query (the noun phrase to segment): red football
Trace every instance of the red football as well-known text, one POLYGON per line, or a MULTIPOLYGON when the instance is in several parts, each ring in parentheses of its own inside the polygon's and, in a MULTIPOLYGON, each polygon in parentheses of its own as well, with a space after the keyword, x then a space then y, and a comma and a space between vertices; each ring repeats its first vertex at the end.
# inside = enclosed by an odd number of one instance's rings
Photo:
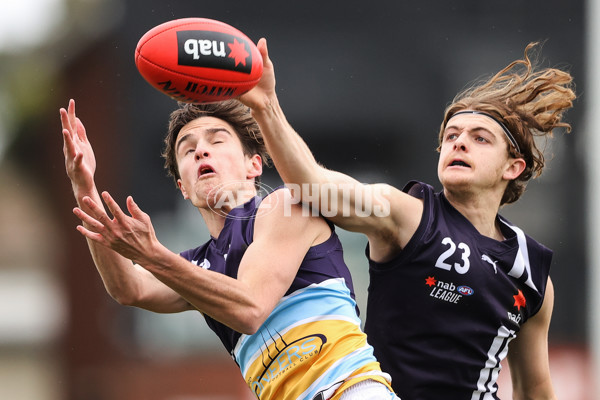
POLYGON ((219 21, 203 18, 184 18, 166 22, 151 29, 139 40, 135 52, 135 63, 140 73, 152 86, 176 100, 191 103, 204 103, 221 101, 239 96, 254 87, 261 78, 263 67, 262 58, 255 44, 245 35, 234 27, 219 21))

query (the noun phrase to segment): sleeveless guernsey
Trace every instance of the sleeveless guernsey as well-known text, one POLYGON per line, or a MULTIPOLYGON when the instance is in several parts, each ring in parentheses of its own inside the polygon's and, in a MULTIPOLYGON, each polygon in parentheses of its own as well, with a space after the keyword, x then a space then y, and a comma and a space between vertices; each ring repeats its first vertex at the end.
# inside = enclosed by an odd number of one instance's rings
POLYGON ((545 292, 552 252, 528 236, 501 216, 497 216, 505 241, 497 241, 479 234, 472 224, 449 203, 441 193, 434 193, 432 186, 412 181, 403 190, 424 201, 423 215, 417 230, 407 245, 396 258, 383 264, 370 261, 370 282, 365 331, 383 369, 392 376, 392 386, 400 398, 414 400, 450 399, 497 399, 497 379, 500 369, 500 363, 506 356, 509 343, 517 335, 522 325, 541 308, 545 292))
MULTIPOLYGON (((205 315, 209 327, 216 333, 239 367, 243 376, 253 393, 260 399, 338 399, 340 392, 331 398, 334 392, 366 379, 374 379, 389 386, 389 375, 382 373, 364 333, 361 329, 349 270, 344 262, 341 243, 333 230, 328 240, 311 248, 306 255, 290 288, 258 331, 252 335, 241 334, 205 315)), ((202 246, 182 252, 182 256, 198 266, 236 278, 240 262, 246 249, 253 242, 254 218, 262 199, 255 197, 245 204, 234 209, 229 213, 223 229, 218 238, 212 238, 202 246)))

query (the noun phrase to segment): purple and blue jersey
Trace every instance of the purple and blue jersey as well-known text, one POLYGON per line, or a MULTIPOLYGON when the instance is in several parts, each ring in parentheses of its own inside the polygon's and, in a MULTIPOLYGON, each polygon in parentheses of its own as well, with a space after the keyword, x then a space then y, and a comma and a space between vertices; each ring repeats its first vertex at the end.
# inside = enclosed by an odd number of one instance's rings
MULTIPOLYGON (((353 291, 351 275, 344 261, 341 243, 333 230, 328 240, 309 249, 290 288, 258 331, 252 335, 242 334, 205 315, 209 327, 216 333, 239 367, 243 376, 253 393, 260 399, 338 399, 342 389, 366 379, 374 379, 389 386, 389 376, 383 373, 362 330, 353 291)), ((253 241, 254 221, 261 199, 257 197, 234 209, 228 215, 225 224, 218 238, 212 238, 200 247, 182 252, 182 256, 198 266, 236 278, 241 260, 245 251, 253 241)), ((269 290, 266 282, 264 290, 269 290)))

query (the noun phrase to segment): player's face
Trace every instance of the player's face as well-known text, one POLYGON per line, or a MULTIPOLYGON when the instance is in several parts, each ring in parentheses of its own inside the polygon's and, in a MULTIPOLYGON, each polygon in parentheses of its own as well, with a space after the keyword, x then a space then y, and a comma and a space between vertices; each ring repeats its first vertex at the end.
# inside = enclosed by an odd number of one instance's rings
POLYGON ((202 117, 190 122, 183 127, 179 133, 175 145, 175 153, 180 175, 178 185, 185 199, 189 199, 197 208, 213 207, 216 202, 225 208, 231 208, 237 205, 236 199, 242 203, 255 194, 254 185, 254 178, 262 174, 262 168, 260 156, 249 157, 244 154, 241 142, 231 125, 224 121, 213 117, 202 117))
POLYGON ((520 172, 514 169, 515 159, 510 158, 508 151, 508 143, 501 127, 492 119, 486 116, 473 114, 461 114, 451 118, 448 122, 442 138, 438 167, 438 176, 443 186, 448 189, 472 191, 489 189, 502 192, 510 179, 516 178, 520 172), (513 176, 517 171, 517 175, 513 176))

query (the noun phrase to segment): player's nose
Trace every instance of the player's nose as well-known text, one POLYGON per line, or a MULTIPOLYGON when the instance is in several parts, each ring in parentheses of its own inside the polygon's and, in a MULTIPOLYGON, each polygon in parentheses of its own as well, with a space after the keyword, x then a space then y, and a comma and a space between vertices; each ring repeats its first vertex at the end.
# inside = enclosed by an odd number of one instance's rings
POLYGON ((204 147, 199 145, 199 146, 196 147, 195 155, 195 159, 198 160, 208 157, 210 154, 208 150, 204 147))
POLYGON ((460 150, 464 151, 467 149, 466 142, 466 135, 461 133, 456 139, 453 144, 455 150, 460 150))

